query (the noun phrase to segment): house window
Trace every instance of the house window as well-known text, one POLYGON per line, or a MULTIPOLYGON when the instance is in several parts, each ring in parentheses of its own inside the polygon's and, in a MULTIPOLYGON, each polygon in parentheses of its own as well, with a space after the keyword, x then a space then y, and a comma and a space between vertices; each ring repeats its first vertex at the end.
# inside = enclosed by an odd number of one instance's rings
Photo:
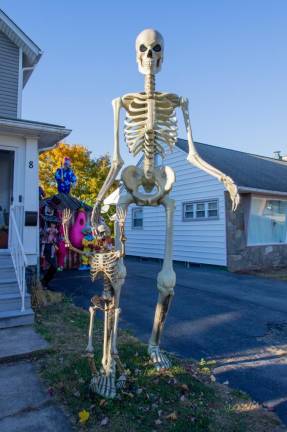
POLYGON ((197 220, 218 219, 219 215, 219 210, 218 199, 213 200, 199 201, 191 202, 187 202, 183 203, 183 221, 197 220))
POLYGON ((132 209, 132 228, 135 229, 143 229, 143 210, 141 207, 137 207, 132 209))
POLYGON ((248 245, 272 244, 285 243, 287 242, 286 236, 287 232, 287 200, 279 200, 256 197, 252 197, 251 204, 248 227, 248 245))

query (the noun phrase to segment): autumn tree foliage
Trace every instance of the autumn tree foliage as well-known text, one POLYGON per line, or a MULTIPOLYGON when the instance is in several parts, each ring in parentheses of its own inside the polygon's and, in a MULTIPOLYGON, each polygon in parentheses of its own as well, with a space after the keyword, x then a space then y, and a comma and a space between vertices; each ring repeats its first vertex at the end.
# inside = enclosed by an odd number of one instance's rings
MULTIPOLYGON (((40 155, 39 164, 39 168, 40 184, 44 190, 47 197, 51 196, 57 193, 57 185, 54 176, 56 169, 61 167, 64 157, 66 156, 71 158, 73 170, 77 177, 77 183, 75 187, 70 190, 72 195, 88 204, 93 205, 96 199, 98 193, 109 171, 111 162, 108 154, 104 155, 97 158, 93 158, 91 152, 85 147, 81 145, 71 145, 64 143, 60 143, 57 147, 49 151, 44 152, 40 155)), ((117 187, 116 183, 109 192, 111 192, 117 187)))

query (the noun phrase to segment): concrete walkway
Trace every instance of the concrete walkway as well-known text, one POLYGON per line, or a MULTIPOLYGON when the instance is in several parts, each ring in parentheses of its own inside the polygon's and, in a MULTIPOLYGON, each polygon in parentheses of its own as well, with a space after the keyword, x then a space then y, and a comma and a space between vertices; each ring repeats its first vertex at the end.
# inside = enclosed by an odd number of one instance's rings
MULTIPOLYGON (((162 345, 166 349, 185 357, 217 359, 215 373, 219 382, 229 381, 231 386, 248 392, 256 400, 275 410, 281 419, 287 424, 287 283, 245 275, 232 274, 220 269, 193 267, 188 270, 179 264, 176 268, 177 278, 176 293, 166 325, 162 345)), ((131 329, 141 340, 148 341, 150 334, 157 296, 156 277, 160 269, 159 263, 126 259, 128 274, 121 298, 122 318, 120 326, 131 329)), ((88 308, 91 296, 100 290, 99 283, 91 284, 88 272, 71 271, 58 274, 51 287, 64 292, 72 298, 77 305, 88 308)))
POLYGON ((52 397, 49 395, 48 390, 40 381, 37 372, 37 362, 30 359, 32 354, 40 353, 44 350, 48 348, 48 344, 37 334, 31 326, 24 326, 0 330, 0 432, 67 432, 72 430, 71 426, 64 414, 54 403, 52 397))

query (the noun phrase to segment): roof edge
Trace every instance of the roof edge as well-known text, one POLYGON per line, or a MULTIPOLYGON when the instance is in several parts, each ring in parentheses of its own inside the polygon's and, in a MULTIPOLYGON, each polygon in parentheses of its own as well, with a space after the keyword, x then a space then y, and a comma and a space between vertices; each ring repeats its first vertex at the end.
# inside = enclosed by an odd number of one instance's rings
POLYGON ((238 189, 239 193, 243 194, 246 193, 256 193, 264 195, 281 196, 286 196, 287 198, 287 192, 277 191, 269 190, 265 189, 261 189, 248 187, 238 186, 238 189))
POLYGON ((16 45, 20 48, 22 48, 23 52, 28 58, 33 66, 37 64, 42 55, 42 51, 36 43, 32 41, 22 29, 7 15, 5 13, 1 8, 0 11, 0 30, 16 45))

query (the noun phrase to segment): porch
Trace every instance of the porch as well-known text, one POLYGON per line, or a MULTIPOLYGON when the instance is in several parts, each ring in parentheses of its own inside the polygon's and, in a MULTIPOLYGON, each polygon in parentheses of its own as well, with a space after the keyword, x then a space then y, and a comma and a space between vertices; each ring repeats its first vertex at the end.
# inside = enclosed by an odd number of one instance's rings
POLYGON ((39 203, 38 157, 39 153, 52 147, 71 132, 61 126, 15 119, 0 118, 0 328, 31 324, 33 320, 29 287, 37 277, 37 272, 39 257, 39 226, 38 217, 39 203), (26 277, 32 274, 33 277, 26 277))

